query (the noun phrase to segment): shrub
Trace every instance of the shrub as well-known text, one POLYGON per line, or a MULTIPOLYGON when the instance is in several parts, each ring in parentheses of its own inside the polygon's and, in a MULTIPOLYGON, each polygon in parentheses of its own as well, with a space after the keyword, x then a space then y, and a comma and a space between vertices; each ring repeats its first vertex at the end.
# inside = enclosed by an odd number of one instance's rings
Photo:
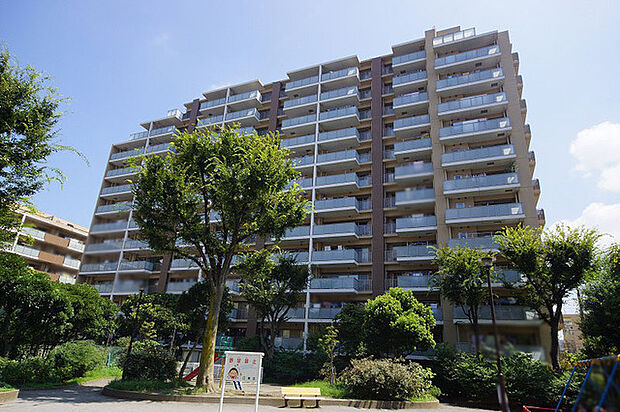
POLYGON ((90 342, 68 342, 54 348, 50 353, 47 360, 51 373, 56 380, 65 381, 82 376, 87 372, 95 369, 103 365, 105 360, 105 353, 100 347, 90 342))
POLYGON ((125 377, 128 380, 137 380, 166 381, 173 380, 176 376, 176 359, 171 353, 156 342, 152 341, 141 341, 134 344, 130 357, 127 359, 124 352, 118 362, 124 367, 125 377))
POLYGON ((44 359, 39 357, 31 357, 18 361, 14 360, 10 360, 4 363, 0 380, 12 385, 22 385, 30 383, 40 383, 49 381, 50 377, 49 368, 44 359))
POLYGON ((304 356, 302 353, 294 351, 277 351, 270 357, 264 359, 263 363, 265 380, 269 382, 273 382, 288 385, 305 381, 318 379, 320 370, 325 360, 324 355, 313 353, 309 353, 304 356))
POLYGON ((429 369, 425 368, 414 362, 408 363, 384 359, 378 360, 368 358, 359 360, 351 360, 351 366, 344 371, 341 378, 342 383, 346 389, 354 398, 363 399, 388 400, 404 400, 424 394, 426 390, 430 389, 433 374, 429 369))
POLYGON ((260 338, 257 336, 253 336, 251 337, 245 337, 239 340, 235 346, 235 350, 240 351, 260 351, 260 338))

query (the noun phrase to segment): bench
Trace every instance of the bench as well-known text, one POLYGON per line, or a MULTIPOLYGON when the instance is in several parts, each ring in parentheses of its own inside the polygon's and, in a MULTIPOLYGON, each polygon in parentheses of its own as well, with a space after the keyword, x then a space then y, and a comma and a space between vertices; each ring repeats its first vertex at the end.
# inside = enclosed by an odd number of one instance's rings
POLYGON ((316 402, 316 407, 319 408, 319 401, 324 399, 321 396, 321 392, 320 388, 298 387, 281 387, 281 393, 285 403, 283 407, 288 407, 288 400, 300 400, 300 407, 304 407, 304 400, 311 400, 316 402))

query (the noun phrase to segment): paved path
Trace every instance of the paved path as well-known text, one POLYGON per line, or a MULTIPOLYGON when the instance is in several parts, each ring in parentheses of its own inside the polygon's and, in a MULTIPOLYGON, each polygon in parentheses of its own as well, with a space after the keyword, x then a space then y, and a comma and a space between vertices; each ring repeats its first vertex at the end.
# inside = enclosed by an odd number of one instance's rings
MULTIPOLYGON (((189 412, 193 411, 210 412, 217 412, 217 404, 211 404, 176 402, 132 401, 112 398, 101 395, 101 389, 108 381, 102 380, 82 385, 55 389, 25 391, 21 392, 17 401, 0 405, 0 412, 17 411, 57 411, 61 412, 84 411, 103 411, 107 412, 122 411, 170 411, 189 412)), ((372 410, 347 407, 321 407, 318 411, 327 412, 351 412, 370 411, 372 410)), ((253 412, 253 405, 228 405, 224 404, 224 412, 253 412)), ((467 412, 476 412, 476 410, 442 405, 441 409, 431 409, 426 411, 467 412)), ((302 411, 298 408, 283 409, 275 407, 261 406, 259 411, 263 412, 302 411)))

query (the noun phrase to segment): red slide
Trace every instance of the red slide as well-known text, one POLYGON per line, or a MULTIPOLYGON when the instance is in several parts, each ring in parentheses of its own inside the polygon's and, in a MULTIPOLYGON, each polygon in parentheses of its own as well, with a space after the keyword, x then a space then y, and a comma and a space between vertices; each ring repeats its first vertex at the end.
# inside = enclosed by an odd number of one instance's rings
MULTIPOLYGON (((183 376, 183 380, 188 381, 192 380, 198 373, 198 369, 200 368, 196 368, 189 373, 189 374, 184 377, 183 376)), ((216 355, 214 362, 217 362, 220 358, 221 357, 216 355)))

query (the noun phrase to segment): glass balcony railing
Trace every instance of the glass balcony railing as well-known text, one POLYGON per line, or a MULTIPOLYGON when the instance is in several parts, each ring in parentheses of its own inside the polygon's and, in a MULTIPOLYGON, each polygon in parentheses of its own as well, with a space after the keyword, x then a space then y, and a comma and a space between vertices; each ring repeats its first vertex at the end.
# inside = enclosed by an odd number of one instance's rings
POLYGON ((516 283, 521 282, 522 278, 522 274, 516 270, 508 269, 499 269, 496 274, 497 278, 496 282, 503 283, 508 283, 512 284, 516 283))
POLYGON ((313 179, 311 178, 302 178, 290 182, 286 187, 285 190, 288 190, 294 183, 298 184, 301 188, 309 188, 313 186, 313 179))
POLYGON ((309 115, 288 119, 286 119, 282 121, 282 128, 286 128, 314 122, 316 121, 316 114, 313 114, 309 115))
POLYGON ((17 244, 16 246, 15 244, 14 252, 23 255, 28 256, 34 258, 38 258, 40 253, 40 250, 35 248, 24 245, 17 244))
POLYGON ((286 91, 300 87, 301 87, 317 83, 319 80, 318 76, 312 76, 310 77, 298 80, 288 82, 285 87, 286 91))
POLYGON ((405 246, 398 246, 394 248, 396 255, 397 259, 400 258, 406 259, 409 258, 433 258, 435 255, 435 250, 431 247, 436 245, 407 245, 405 246))
POLYGON ((210 125, 222 123, 224 119, 224 115, 215 115, 217 116, 212 116, 202 119, 198 120, 197 127, 208 126, 210 125))
POLYGON ((340 277, 315 278, 310 281, 310 289, 315 290, 341 290, 343 289, 348 290, 363 291, 370 290, 369 286, 370 286, 369 282, 360 279, 356 276, 338 276, 340 277))
POLYGON ((327 210, 344 208, 348 209, 357 207, 357 199, 353 197, 342 197, 344 198, 324 199, 315 201, 315 210, 319 211, 323 210, 327 210))
POLYGON ((102 205, 98 207, 97 206, 96 213, 103 213, 114 212, 127 211, 131 209, 132 207, 131 203, 127 202, 121 202, 117 203, 108 205, 102 205))
POLYGON ((113 241, 115 242, 92 243, 86 246, 85 252, 95 252, 116 251, 120 251, 124 245, 121 241, 113 241))
POLYGON ((116 153, 114 153, 110 156, 110 160, 117 160, 140 155, 144 152, 140 149, 134 149, 132 150, 124 151, 116 153))
POLYGON ((324 262, 353 261, 359 263, 369 262, 369 251, 366 249, 342 249, 340 250, 328 250, 314 251, 312 257, 312 263, 319 263, 324 262))
POLYGON ((315 139, 315 134, 310 134, 312 135, 306 135, 293 138, 283 139, 281 140, 280 145, 283 148, 309 144, 314 143, 315 139))
POLYGON ((396 56, 392 59, 392 66, 394 66, 405 63, 418 60, 424 59, 426 58, 426 54, 424 50, 420 51, 414 52, 413 53, 409 53, 404 55, 396 56))
POLYGON ((226 97, 216 99, 207 101, 200 104, 200 110, 203 110, 208 108, 222 105, 226 103, 226 97))
POLYGON ((424 71, 413 72, 400 75, 393 77, 393 86, 424 80, 427 78, 427 73, 423 70, 424 71))
POLYGON ((313 235, 323 236, 328 235, 332 235, 353 234, 362 235, 368 232, 367 226, 359 226, 354 222, 345 222, 343 223, 327 224, 319 225, 315 225, 313 229, 313 235))
POLYGON ((430 119, 429 115, 421 115, 419 116, 415 116, 402 119, 398 119, 394 121, 394 130, 401 129, 423 125, 430 124, 430 119))
POLYGON ((474 189, 489 187, 503 186, 510 185, 515 185, 519 183, 518 175, 515 173, 505 173, 493 175, 468 177, 470 178, 455 179, 444 181, 443 187, 445 192, 457 190, 474 189))
POLYGON ((167 292, 184 292, 188 290, 198 282, 195 281, 183 281, 179 282, 169 282, 167 286, 167 292))
POLYGON ((424 175, 433 173, 433 167, 432 163, 421 162, 417 162, 412 164, 399 166, 395 167, 395 178, 419 175, 424 174, 424 175))
POLYGON ((394 144, 394 153, 399 153, 412 151, 424 149, 431 149, 432 144, 430 138, 422 138, 424 139, 409 140, 402 142, 398 142, 394 144))
POLYGON ((292 162, 294 167, 301 167, 311 165, 314 163, 314 157, 313 155, 309 155, 307 156, 299 157, 291 159, 292 162))
POLYGON ((399 96, 394 98, 393 104, 394 108, 422 102, 428 102, 428 93, 424 92, 418 93, 417 91, 416 93, 412 93, 399 96))
POLYGON ((104 262, 102 263, 98 263, 82 264, 81 269, 80 267, 80 272, 115 272, 118 266, 118 262, 104 262))
POLYGON ((132 261, 122 260, 119 269, 121 271, 131 271, 140 270, 151 271, 155 268, 153 262, 147 261, 142 261, 140 260, 136 261, 132 261))
POLYGON ((437 47, 442 45, 456 41, 462 40, 476 35, 475 28, 471 28, 469 29, 463 30, 456 32, 447 34, 442 36, 436 37, 433 40, 433 46, 437 47))
POLYGON ((196 262, 190 259, 173 259, 170 266, 171 269, 198 269, 199 267, 196 262))
POLYGON ((345 88, 324 92, 320 96, 320 100, 326 100, 333 99, 338 97, 349 96, 359 96, 358 87, 351 87, 349 88, 345 88))
POLYGON ((326 142, 324 141, 334 140, 346 137, 350 137, 353 136, 360 139, 360 135, 359 131, 355 128, 347 128, 345 129, 341 129, 327 132, 323 132, 319 133, 318 138, 318 142, 326 142))
POLYGON ((437 223, 435 216, 419 216, 421 217, 416 217, 396 218, 396 230, 399 231, 410 229, 414 229, 430 227, 436 227, 437 223))
POLYGON ((470 219, 492 217, 516 216, 523 215, 523 208, 521 203, 510 203, 506 204, 502 204, 482 206, 446 209, 446 220, 463 219, 470 219))
POLYGON ((317 177, 316 186, 326 186, 340 184, 356 183, 361 186, 368 184, 364 179, 360 178, 354 173, 347 173, 343 174, 325 176, 321 176, 317 177))
POLYGON ((463 85, 474 83, 482 81, 494 79, 503 77, 503 68, 494 68, 496 69, 485 70, 468 74, 466 75, 454 76, 443 79, 437 81, 436 86, 437 90, 463 85))
POLYGON ((284 109, 303 105, 313 103, 317 101, 317 96, 318 95, 314 94, 312 95, 306 96, 290 100, 284 102, 284 109))
POLYGON ((150 247, 149 246, 148 242, 143 241, 139 240, 129 239, 125 242, 124 247, 126 249, 147 249, 150 247))
POLYGON ((293 257, 296 259, 296 263, 299 264, 307 263, 308 261, 309 256, 308 252, 298 252, 284 251, 281 256, 293 257))
POLYGON ((42 240, 46 239, 45 238, 45 231, 41 230, 31 227, 23 227, 20 229, 21 233, 25 234, 35 239, 42 240))
MULTIPOLYGON (((533 309, 527 307, 514 305, 495 305, 495 315, 497 320, 513 320, 534 321, 538 321, 539 317, 533 309)), ((478 315, 480 320, 491 320, 491 313, 490 306, 480 306, 478 315)), ((463 320, 468 319, 462 307, 454 307, 454 311, 453 315, 454 319, 463 320)))
POLYGON ((288 238, 292 238, 307 237, 310 235, 310 226, 299 226, 291 229, 287 229, 283 237, 284 239, 288 238))
POLYGON ((72 249, 84 252, 85 247, 85 243, 81 241, 74 239, 70 239, 69 242, 68 246, 71 250, 72 249))
POLYGON ((103 294, 112 292, 113 284, 112 282, 108 282, 104 283, 92 284, 92 286, 96 289, 98 293, 103 294))
POLYGON ((325 111, 320 113, 320 118, 319 116, 320 121, 341 117, 350 116, 354 115, 359 118, 359 112, 356 106, 350 106, 348 107, 341 108, 325 111))
POLYGON ((496 55, 500 54, 500 48, 496 45, 492 45, 484 48, 473 50, 465 52, 442 57, 435 59, 435 68, 436 68, 470 60, 496 55))
POLYGON ((131 184, 126 184, 124 185, 106 187, 101 190, 101 195, 105 195, 118 193, 129 192, 133 189, 131 184))
POLYGON ((512 145, 496 145, 498 146, 493 146, 476 149, 452 152, 442 154, 442 164, 467 162, 472 161, 490 159, 513 156, 515 155, 514 146, 512 145))
POLYGON ((140 169, 140 167, 134 166, 132 167, 128 167, 117 169, 110 170, 106 173, 106 177, 112 177, 131 174, 137 173, 140 169))
POLYGON ((102 224, 95 224, 91 226, 90 232, 94 233, 110 231, 117 231, 124 230, 127 226, 127 222, 125 221, 121 221, 119 222, 108 223, 102 224))
POLYGON ((227 121, 244 118, 247 117, 255 117, 257 121, 258 119, 258 111, 255 107, 251 109, 238 111, 230 112, 227 113, 225 119, 227 121))
POLYGON ((452 248, 462 247, 463 248, 470 248, 475 249, 477 248, 487 250, 494 250, 498 248, 498 244, 494 241, 492 236, 483 236, 479 237, 473 237, 463 238, 449 239, 448 246, 452 248))
POLYGON ((408 190, 404 191, 396 192, 395 199, 395 205, 419 201, 423 201, 434 200, 435 196, 435 191, 431 188, 422 188, 424 189, 408 190))
POLYGON ((336 315, 340 312, 342 308, 309 308, 308 315, 309 319, 334 319, 336 315))
POLYGON ((332 80, 344 77, 353 76, 357 76, 359 72, 357 67, 350 67, 352 68, 347 68, 335 71, 324 73, 321 76, 321 81, 323 82, 332 80))
POLYGON ((170 143, 164 143, 162 144, 155 145, 147 147, 147 153, 152 153, 166 151, 170 151, 175 152, 174 144, 170 143))
POLYGON ((178 129, 174 126, 166 126, 168 127, 164 127, 152 130, 150 136, 153 137, 168 134, 173 134, 178 132, 178 129))
POLYGON ((137 140, 145 138, 148 136, 148 131, 143 131, 139 132, 131 133, 129 136, 129 140, 137 140))
POLYGON ((228 103, 231 103, 239 101, 251 99, 255 98, 259 100, 261 99, 261 94, 256 90, 252 91, 251 91, 239 94, 231 95, 228 98, 228 103))
POLYGON ((357 150, 345 150, 345 151, 326 153, 318 155, 317 160, 317 164, 342 161, 347 160, 355 160, 359 161, 359 156, 357 150))
POLYGON ((304 307, 296 307, 294 308, 290 308, 287 313, 288 320, 289 319, 305 319, 305 315, 306 311, 304 307))
POLYGON ((396 286, 402 288, 430 288, 432 285, 434 275, 423 273, 419 274, 404 276, 398 276, 396 280, 396 286))
POLYGON ((508 118, 499 118, 495 119, 485 120, 470 122, 466 122, 452 125, 452 126, 440 128, 439 132, 440 138, 462 135, 475 134, 495 130, 507 129, 511 127, 510 122, 508 118))
POLYGON ((496 93, 470 97, 439 104, 438 107, 438 113, 442 113, 473 108, 497 104, 507 103, 507 97, 504 91, 499 93, 496 93))

